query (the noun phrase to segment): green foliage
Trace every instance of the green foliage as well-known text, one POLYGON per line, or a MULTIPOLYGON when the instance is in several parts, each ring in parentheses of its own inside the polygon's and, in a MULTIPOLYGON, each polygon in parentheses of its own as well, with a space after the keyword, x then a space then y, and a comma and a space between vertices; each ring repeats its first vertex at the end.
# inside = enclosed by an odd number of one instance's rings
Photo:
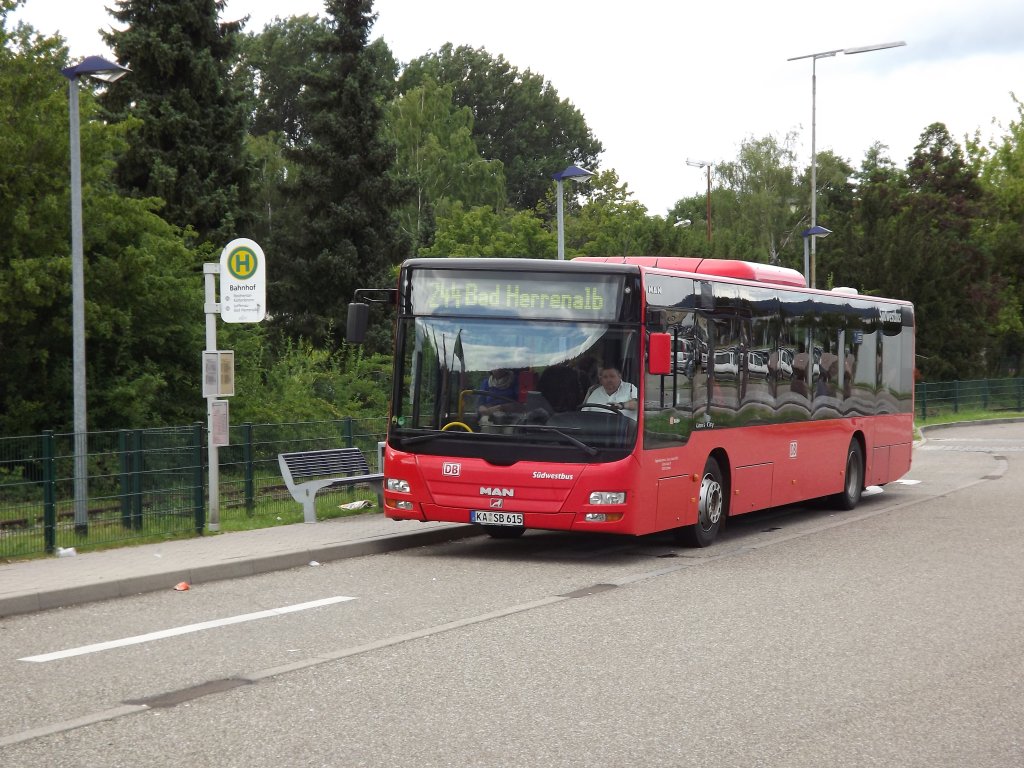
MULTIPOLYGON (((178 232, 156 215, 160 201, 121 198, 109 180, 115 157, 124 149, 124 129, 99 121, 93 94, 83 87, 80 108, 86 321, 88 414, 90 429, 148 426, 192 420, 192 394, 198 390, 198 351, 202 346, 202 295, 196 255, 186 249, 178 232)), ((69 173, 67 82, 60 74, 67 51, 58 39, 41 37, 24 28, 3 40, 0 90, 10 96, 0 101, 0 145, 5 161, 0 170, 0 359, 0 434, 29 434, 46 428, 65 429, 72 423, 69 173)))
POLYGON ((241 36, 238 42, 239 55, 233 75, 246 95, 251 136, 279 135, 283 138, 283 144, 292 147, 305 143, 304 117, 300 100, 304 84, 316 60, 316 42, 327 30, 324 22, 317 17, 304 15, 281 19, 277 18, 258 33, 248 33, 241 36))
POLYGON ((414 199, 400 210, 399 218, 403 231, 417 243, 427 243, 433 236, 432 211, 450 201, 458 201, 467 206, 488 205, 496 211, 503 209, 505 201, 505 184, 502 162, 481 159, 472 137, 472 114, 468 108, 452 106, 452 86, 439 86, 428 78, 424 84, 408 91, 391 103, 387 116, 388 134, 397 147, 396 169, 412 180, 415 188, 414 199))
POLYGON ((162 198, 167 204, 162 215, 181 229, 192 227, 201 239, 222 246, 248 227, 252 169, 244 145, 246 115, 243 100, 227 75, 241 24, 217 22, 225 0, 121 0, 112 15, 127 28, 103 33, 104 40, 113 48, 120 63, 131 68, 131 73, 100 97, 112 120, 121 121, 132 115, 140 121, 124 155, 118 161, 116 179, 122 189, 133 196, 162 198))
POLYGON ((992 145, 988 154, 981 157, 980 167, 981 179, 987 194, 988 208, 986 220, 978 234, 992 254, 995 272, 1007 282, 1000 292, 997 326, 998 339, 993 363, 995 370, 1018 372, 1024 369, 1024 333, 1021 316, 1024 299, 1024 104, 1013 96, 1018 112, 1017 119, 1011 122, 1004 137, 992 145))
POLYGON ((603 149, 588 127, 583 116, 568 100, 560 98, 555 88, 540 75, 528 70, 521 72, 500 56, 494 57, 484 50, 445 43, 437 53, 429 53, 410 62, 399 79, 399 91, 404 94, 431 81, 451 87, 454 106, 471 110, 473 117, 473 136, 482 158, 502 161, 510 205, 521 210, 531 209, 544 199, 551 185, 551 175, 571 164, 594 168, 603 149))
POLYGON ((482 206, 466 209, 461 202, 456 202, 438 217, 437 233, 433 244, 419 252, 423 256, 462 257, 504 257, 555 258, 557 254, 557 235, 549 231, 541 219, 530 211, 505 211, 497 214, 492 208, 482 206))
POLYGON ((366 45, 372 19, 370 0, 332 0, 326 3, 328 22, 311 42, 318 63, 306 73, 306 85, 298 102, 305 141, 287 153, 297 171, 284 187, 287 205, 274 229, 270 249, 277 259, 270 275, 268 304, 273 307, 273 323, 292 339, 304 338, 326 347, 338 347, 347 315, 346 306, 357 287, 379 287, 387 279, 391 267, 409 254, 410 244, 398 229, 393 212, 408 199, 410 189, 393 174, 395 150, 382 131, 384 102, 392 86, 384 75, 381 50, 366 45))
POLYGON ((755 247, 744 255, 733 253, 732 257, 802 268, 802 247, 800 232, 809 219, 804 200, 809 199, 801 190, 797 181, 796 158, 792 147, 796 137, 790 133, 782 142, 772 136, 742 142, 738 160, 718 164, 715 172, 722 185, 732 191, 733 198, 719 196, 713 217, 719 230, 728 229, 743 234, 745 242, 753 243, 755 247))
POLYGON ((359 349, 346 346, 337 352, 315 347, 306 341, 286 342, 272 353, 263 333, 248 333, 244 339, 236 339, 236 394, 231 403, 232 423, 283 423, 334 419, 347 416, 355 418, 379 417, 387 413, 391 383, 391 361, 389 356, 368 354, 359 349))
POLYGON ((615 170, 610 170, 599 173, 588 180, 589 200, 576 215, 565 217, 566 257, 574 255, 601 256, 626 256, 651 255, 656 249, 658 220, 649 218, 645 206, 633 200, 627 184, 620 184, 615 170))

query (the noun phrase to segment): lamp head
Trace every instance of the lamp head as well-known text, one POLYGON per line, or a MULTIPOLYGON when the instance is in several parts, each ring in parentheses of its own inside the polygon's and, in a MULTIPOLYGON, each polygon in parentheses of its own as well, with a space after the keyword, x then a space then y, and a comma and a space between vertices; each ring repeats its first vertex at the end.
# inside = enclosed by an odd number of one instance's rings
POLYGON ((552 175, 552 178, 557 181, 569 179, 583 179, 591 177, 595 173, 575 165, 571 165, 563 170, 552 175))
POLYGON ((803 237, 815 236, 823 238, 828 236, 832 231, 819 225, 806 229, 801 233, 803 237))
POLYGON ((130 70, 118 64, 107 60, 99 56, 89 56, 78 64, 62 69, 62 74, 70 80, 74 80, 84 76, 92 77, 107 83, 112 83, 124 76, 130 70))

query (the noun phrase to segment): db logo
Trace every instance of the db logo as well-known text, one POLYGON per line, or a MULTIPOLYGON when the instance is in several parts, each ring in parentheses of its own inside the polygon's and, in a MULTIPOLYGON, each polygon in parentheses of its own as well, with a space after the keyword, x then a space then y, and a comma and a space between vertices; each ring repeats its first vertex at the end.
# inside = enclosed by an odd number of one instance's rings
POLYGON ((461 475, 461 464, 453 462, 444 462, 442 469, 442 476, 457 477, 461 475))

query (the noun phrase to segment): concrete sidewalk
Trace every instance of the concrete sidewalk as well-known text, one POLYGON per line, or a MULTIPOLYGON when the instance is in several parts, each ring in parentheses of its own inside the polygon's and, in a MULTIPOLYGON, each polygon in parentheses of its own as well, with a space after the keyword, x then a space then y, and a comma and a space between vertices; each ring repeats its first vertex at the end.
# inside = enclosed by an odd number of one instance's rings
POLYGON ((0 617, 172 588, 180 582, 196 584, 307 565, 311 560, 321 562, 397 550, 482 534, 479 526, 388 520, 378 513, 307 524, 303 523, 248 531, 211 534, 200 537, 78 554, 71 557, 53 557, 0 565, 0 617))

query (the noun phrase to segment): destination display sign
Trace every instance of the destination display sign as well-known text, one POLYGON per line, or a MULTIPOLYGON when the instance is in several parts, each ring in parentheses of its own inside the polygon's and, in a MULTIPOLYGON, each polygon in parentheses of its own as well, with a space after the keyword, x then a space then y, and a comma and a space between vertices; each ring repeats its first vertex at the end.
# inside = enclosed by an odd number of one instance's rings
POLYGON ((624 279, 620 276, 591 274, 569 275, 550 273, 521 273, 459 272, 452 270, 418 270, 413 273, 411 308, 416 315, 481 315, 499 317, 526 317, 538 319, 560 319, 612 321, 618 318, 624 290, 624 279))

